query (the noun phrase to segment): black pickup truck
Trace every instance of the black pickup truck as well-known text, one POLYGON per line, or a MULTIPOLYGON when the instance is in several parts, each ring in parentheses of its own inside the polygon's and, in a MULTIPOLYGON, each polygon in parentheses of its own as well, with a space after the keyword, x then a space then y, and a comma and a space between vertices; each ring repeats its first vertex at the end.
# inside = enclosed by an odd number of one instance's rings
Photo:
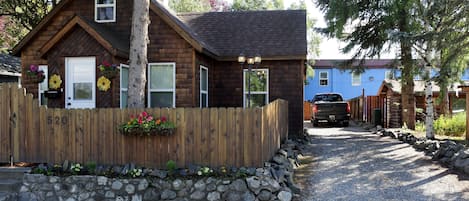
POLYGON ((311 123, 316 127, 320 122, 339 123, 346 127, 349 125, 350 113, 350 107, 348 103, 344 101, 341 95, 337 93, 319 93, 314 96, 312 101, 313 107, 312 112, 311 123))

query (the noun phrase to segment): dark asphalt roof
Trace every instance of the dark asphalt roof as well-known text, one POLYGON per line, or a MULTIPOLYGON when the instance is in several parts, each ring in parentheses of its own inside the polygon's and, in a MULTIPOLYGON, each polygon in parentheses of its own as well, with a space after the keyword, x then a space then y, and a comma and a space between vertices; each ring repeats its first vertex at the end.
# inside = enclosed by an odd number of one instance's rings
MULTIPOLYGON (((396 60, 394 59, 366 59, 362 65, 361 66, 369 68, 388 68, 395 67, 396 65, 396 60)), ((314 64, 314 68, 335 68, 339 67, 342 63, 348 61, 346 60, 340 60, 342 59, 334 60, 330 59, 326 59, 324 60, 316 60, 314 64)), ((353 65, 356 66, 360 65, 358 60, 356 61, 355 61, 353 65)))
POLYGON ((13 73, 18 74, 22 71, 21 70, 20 58, 6 54, 0 54, 0 74, 4 74, 6 73, 8 74, 13 73))
POLYGON ((216 52, 222 57, 236 57, 243 52, 246 56, 253 56, 258 53, 263 57, 276 56, 305 56, 307 53, 306 28, 306 12, 303 10, 278 10, 276 11, 255 11, 233 12, 218 12, 178 14, 178 17, 204 42, 215 48, 216 52))

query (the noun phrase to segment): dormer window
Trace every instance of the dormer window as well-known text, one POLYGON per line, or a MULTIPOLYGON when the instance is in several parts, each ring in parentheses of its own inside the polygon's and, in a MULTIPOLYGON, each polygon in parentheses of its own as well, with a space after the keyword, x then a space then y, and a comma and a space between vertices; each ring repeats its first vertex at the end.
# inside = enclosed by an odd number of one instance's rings
POLYGON ((98 22, 115 22, 116 20, 116 0, 95 0, 95 21, 98 22))

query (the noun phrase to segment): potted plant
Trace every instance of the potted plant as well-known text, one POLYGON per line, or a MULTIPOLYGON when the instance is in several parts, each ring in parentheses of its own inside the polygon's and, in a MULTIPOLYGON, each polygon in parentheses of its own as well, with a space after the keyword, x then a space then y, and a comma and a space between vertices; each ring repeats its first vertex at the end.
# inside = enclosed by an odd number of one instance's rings
POLYGON ((36 83, 40 83, 45 79, 45 75, 43 70, 39 70, 39 67, 36 65, 32 64, 28 70, 27 69, 26 73, 28 77, 31 82, 36 83))
POLYGON ((109 79, 112 79, 116 77, 119 71, 119 70, 116 64, 111 64, 106 61, 103 61, 102 64, 99 65, 98 68, 100 70, 100 74, 105 77, 109 79))

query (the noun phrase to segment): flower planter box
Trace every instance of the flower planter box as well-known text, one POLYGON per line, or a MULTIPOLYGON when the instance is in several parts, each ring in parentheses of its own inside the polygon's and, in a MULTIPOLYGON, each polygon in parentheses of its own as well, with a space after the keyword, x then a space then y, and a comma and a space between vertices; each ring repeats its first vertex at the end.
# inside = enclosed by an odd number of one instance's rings
POLYGON ((157 136, 155 135, 166 136, 173 135, 175 132, 175 128, 162 128, 147 130, 142 129, 144 128, 134 128, 126 130, 120 128, 119 131, 121 134, 131 136, 157 136))
POLYGON ((45 77, 46 76, 41 76, 31 75, 27 77, 29 78, 29 80, 34 83, 40 83, 44 81, 45 77))
POLYGON ((112 79, 116 77, 119 71, 117 70, 105 70, 100 72, 102 76, 103 76, 109 79, 112 79))

